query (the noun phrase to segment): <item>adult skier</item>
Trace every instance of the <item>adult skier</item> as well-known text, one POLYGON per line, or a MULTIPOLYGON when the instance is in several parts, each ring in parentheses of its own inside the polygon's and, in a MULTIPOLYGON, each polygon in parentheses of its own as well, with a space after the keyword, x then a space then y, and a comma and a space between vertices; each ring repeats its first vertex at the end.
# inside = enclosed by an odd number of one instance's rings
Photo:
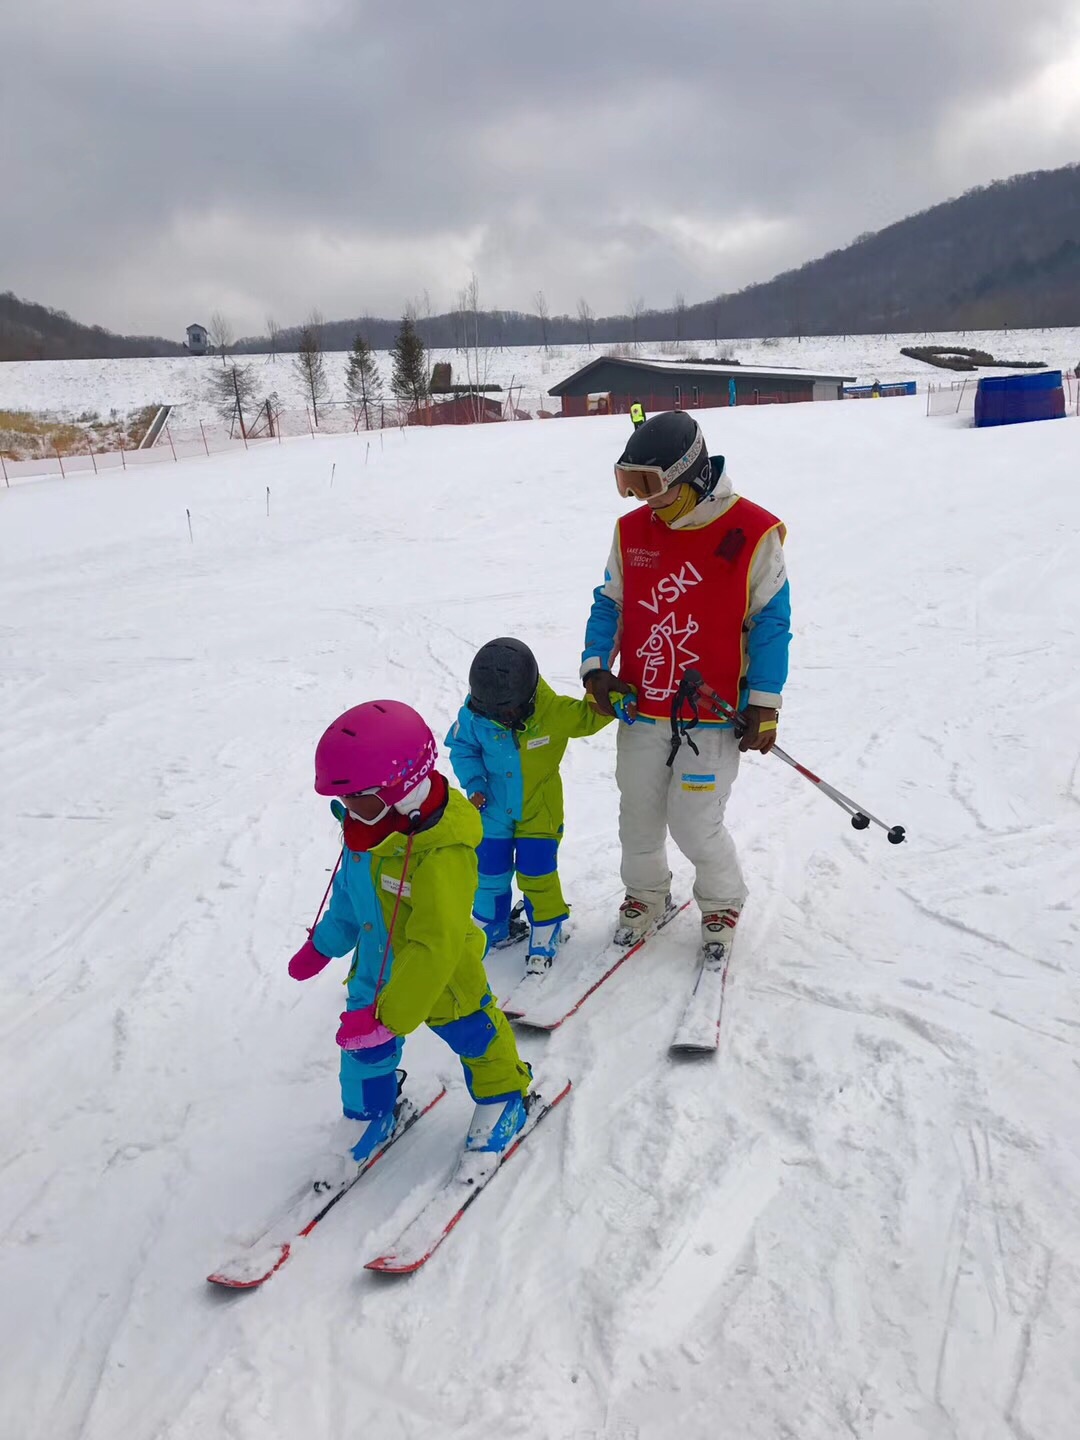
POLYGON ((636 723, 619 725, 617 755, 623 883, 626 890, 614 939, 627 946, 643 936, 672 907, 666 833, 695 867, 694 897, 702 913, 702 953, 716 960, 729 949, 747 892, 732 838, 724 823, 725 806, 738 769, 740 751, 768 751, 775 743, 790 640, 789 590, 783 552, 784 526, 774 515, 734 493, 723 456, 710 457, 699 425, 690 415, 675 410, 654 416, 633 433, 615 467, 618 493, 645 502, 618 520, 603 583, 594 591, 580 673, 602 714, 632 697, 628 715, 636 723), (746 718, 741 741, 727 721, 704 721, 693 732, 696 755, 669 724, 683 675, 691 668, 746 718))

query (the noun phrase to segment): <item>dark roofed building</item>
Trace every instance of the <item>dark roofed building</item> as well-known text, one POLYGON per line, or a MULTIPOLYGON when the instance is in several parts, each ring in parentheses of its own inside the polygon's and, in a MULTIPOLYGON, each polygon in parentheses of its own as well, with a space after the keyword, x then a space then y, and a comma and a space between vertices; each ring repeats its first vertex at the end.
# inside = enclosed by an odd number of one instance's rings
POLYGON ((719 406, 776 403, 842 398, 843 384, 853 382, 854 377, 821 374, 797 369, 744 366, 730 361, 714 363, 700 360, 631 358, 604 356, 590 362, 565 380, 549 387, 549 393, 561 399, 562 415, 577 416, 593 413, 628 413, 631 403, 638 400, 649 414, 662 410, 707 408, 719 406))

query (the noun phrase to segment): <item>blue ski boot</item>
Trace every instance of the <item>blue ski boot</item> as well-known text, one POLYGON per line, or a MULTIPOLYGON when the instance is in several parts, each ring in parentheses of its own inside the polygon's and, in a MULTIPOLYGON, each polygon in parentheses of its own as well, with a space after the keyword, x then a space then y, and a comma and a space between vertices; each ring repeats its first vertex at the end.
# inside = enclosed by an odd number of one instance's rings
POLYGON ((563 931, 564 920, 561 918, 554 921, 545 923, 532 922, 525 970, 526 974, 543 973, 550 969, 556 957, 558 947, 565 938, 563 931))

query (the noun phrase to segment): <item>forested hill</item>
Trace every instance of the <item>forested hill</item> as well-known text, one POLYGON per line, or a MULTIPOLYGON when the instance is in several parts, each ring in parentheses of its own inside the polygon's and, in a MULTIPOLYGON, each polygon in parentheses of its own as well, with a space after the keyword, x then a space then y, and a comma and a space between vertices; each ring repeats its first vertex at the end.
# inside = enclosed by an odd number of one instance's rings
POLYGON ((708 306, 695 306, 691 322, 697 335, 711 334, 701 323, 718 309, 721 336, 815 333, 828 334, 1068 326, 1080 324, 1080 164, 1059 169, 1029 173, 974 190, 855 241, 852 245, 708 306))
POLYGON ((117 335, 100 327, 81 324, 63 312, 17 298, 13 293, 0 293, 0 360, 104 358, 180 354, 184 353, 183 345, 159 337, 117 335))
MULTIPOLYGON (((469 311, 417 316, 417 327, 428 346, 452 348, 477 330, 484 345, 717 339, 779 335, 941 331, 1080 325, 1080 164, 1058 169, 1015 176, 935 206, 768 281, 700 304, 604 317, 530 314, 513 311, 481 312, 477 324, 469 311)), ((323 325, 324 342, 327 349, 347 349, 358 329, 376 349, 392 345, 399 320, 361 317, 323 325)), ((295 349, 298 329, 285 332, 278 344, 295 349)), ((251 340, 243 348, 262 349, 265 341, 251 340)))
MULTIPOLYGON (((457 309, 441 314, 417 313, 417 328, 428 347, 451 348, 461 344, 466 333, 484 346, 708 340, 759 336, 967 330, 1080 325, 1080 164, 1034 172, 978 188, 905 219, 769 281, 698 304, 647 310, 635 303, 631 313, 597 317, 585 296, 576 315, 457 309)), ((183 345, 157 337, 127 337, 79 324, 64 313, 0 294, 0 359, 69 358, 181 354, 183 345)), ((378 350, 393 345, 400 318, 357 317, 321 323, 322 344, 328 350, 348 349, 358 331, 378 350)), ((275 337, 278 350, 296 350, 302 328, 296 325, 275 337)), ((252 352, 269 348, 265 336, 243 339, 236 348, 252 352)), ((638 283, 646 293, 652 288, 647 274, 638 283)))

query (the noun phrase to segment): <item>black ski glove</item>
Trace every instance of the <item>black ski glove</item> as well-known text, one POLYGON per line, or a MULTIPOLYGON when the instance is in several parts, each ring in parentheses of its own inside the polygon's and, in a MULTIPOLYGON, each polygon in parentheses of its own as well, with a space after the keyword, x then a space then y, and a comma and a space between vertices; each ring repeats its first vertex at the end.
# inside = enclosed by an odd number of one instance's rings
POLYGON ((633 686, 618 679, 609 669, 594 669, 585 676, 584 683, 586 689, 595 702, 597 710, 602 714, 611 716, 615 714, 612 697, 622 695, 633 697, 636 693, 633 686))

